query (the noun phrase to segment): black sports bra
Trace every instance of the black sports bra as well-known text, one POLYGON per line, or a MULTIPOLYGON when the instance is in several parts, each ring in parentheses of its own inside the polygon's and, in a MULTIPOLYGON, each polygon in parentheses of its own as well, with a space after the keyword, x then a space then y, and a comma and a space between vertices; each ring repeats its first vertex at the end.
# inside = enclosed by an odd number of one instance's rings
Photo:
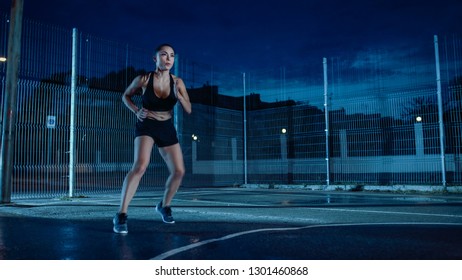
POLYGON ((170 73, 170 91, 169 95, 165 98, 160 98, 155 94, 154 89, 154 79, 153 77, 155 73, 151 72, 147 87, 142 97, 142 101, 143 107, 151 111, 171 111, 174 107, 177 102, 177 99, 174 93, 174 81, 172 76, 170 73))

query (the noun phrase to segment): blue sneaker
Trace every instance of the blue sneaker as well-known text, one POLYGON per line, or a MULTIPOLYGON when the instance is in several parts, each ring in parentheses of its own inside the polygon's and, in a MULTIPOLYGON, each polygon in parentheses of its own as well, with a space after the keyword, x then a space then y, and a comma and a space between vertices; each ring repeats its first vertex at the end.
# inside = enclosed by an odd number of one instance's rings
POLYGON ((170 207, 169 206, 165 207, 162 207, 162 201, 156 205, 156 210, 162 217, 163 222, 166 223, 171 224, 175 223, 175 222, 172 216, 172 211, 170 207))
POLYGON ((126 213, 118 213, 114 216, 113 221, 113 225, 114 223, 113 230, 116 233, 123 234, 127 234, 128 232, 127 219, 128 217, 126 213))

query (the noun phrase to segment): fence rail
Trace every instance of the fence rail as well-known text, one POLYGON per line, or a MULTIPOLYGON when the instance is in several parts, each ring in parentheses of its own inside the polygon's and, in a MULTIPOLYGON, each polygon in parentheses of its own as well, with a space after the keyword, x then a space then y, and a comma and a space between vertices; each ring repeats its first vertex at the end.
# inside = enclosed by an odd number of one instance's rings
MULTIPOLYGON (((416 46, 415 50, 397 49, 370 50, 319 59, 319 65, 303 65, 273 69, 250 70, 244 74, 190 61, 179 55, 176 72, 186 83, 193 105, 193 115, 183 116, 178 109, 176 119, 187 171, 183 186, 231 186, 249 183, 325 185, 329 184, 418 185, 462 185, 462 49, 460 36, 439 36, 439 55, 442 109, 438 107, 438 94, 433 37, 426 46, 416 46)), ((151 51, 102 39, 78 32, 78 56, 75 118, 75 162, 73 171, 69 169, 70 107, 72 57, 72 31, 27 20, 23 23, 22 52, 19 78, 13 187, 13 197, 37 197, 66 196, 69 192, 69 172, 74 172, 76 178, 74 195, 118 191, 133 159, 133 127, 135 119, 121 102, 122 91, 135 76, 152 69, 151 51)), ((153 152, 150 166, 141 183, 140 189, 162 188, 167 175, 167 170, 158 154, 153 152)), ((0 36, 0 56, 6 56, 8 17, 3 15, 0 36)), ((1 98, 4 96, 6 63, 0 63, 1 98)))

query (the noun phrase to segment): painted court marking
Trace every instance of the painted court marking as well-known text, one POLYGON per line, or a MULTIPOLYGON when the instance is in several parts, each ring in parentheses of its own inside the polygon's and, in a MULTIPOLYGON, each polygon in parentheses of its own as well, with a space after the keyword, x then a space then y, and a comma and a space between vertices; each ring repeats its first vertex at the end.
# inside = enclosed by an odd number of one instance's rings
POLYGON ((276 228, 271 228, 261 229, 239 232, 232 234, 227 235, 220 238, 215 238, 206 240, 191 244, 168 251, 154 257, 150 260, 163 260, 177 254, 199 247, 206 245, 210 243, 223 241, 227 240, 241 236, 255 233, 275 231, 292 231, 312 228, 331 227, 364 226, 391 225, 440 225, 462 226, 462 223, 355 223, 351 224, 334 224, 316 225, 312 225, 300 227, 276 228))

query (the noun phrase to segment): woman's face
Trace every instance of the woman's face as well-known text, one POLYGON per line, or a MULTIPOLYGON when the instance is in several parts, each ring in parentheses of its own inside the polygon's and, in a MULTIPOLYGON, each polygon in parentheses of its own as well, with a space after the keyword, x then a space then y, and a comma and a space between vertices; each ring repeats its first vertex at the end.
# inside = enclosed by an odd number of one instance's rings
POLYGON ((160 70, 169 70, 173 67, 175 55, 174 51, 171 47, 167 46, 163 46, 160 51, 158 51, 154 60, 156 63, 156 67, 160 70))

